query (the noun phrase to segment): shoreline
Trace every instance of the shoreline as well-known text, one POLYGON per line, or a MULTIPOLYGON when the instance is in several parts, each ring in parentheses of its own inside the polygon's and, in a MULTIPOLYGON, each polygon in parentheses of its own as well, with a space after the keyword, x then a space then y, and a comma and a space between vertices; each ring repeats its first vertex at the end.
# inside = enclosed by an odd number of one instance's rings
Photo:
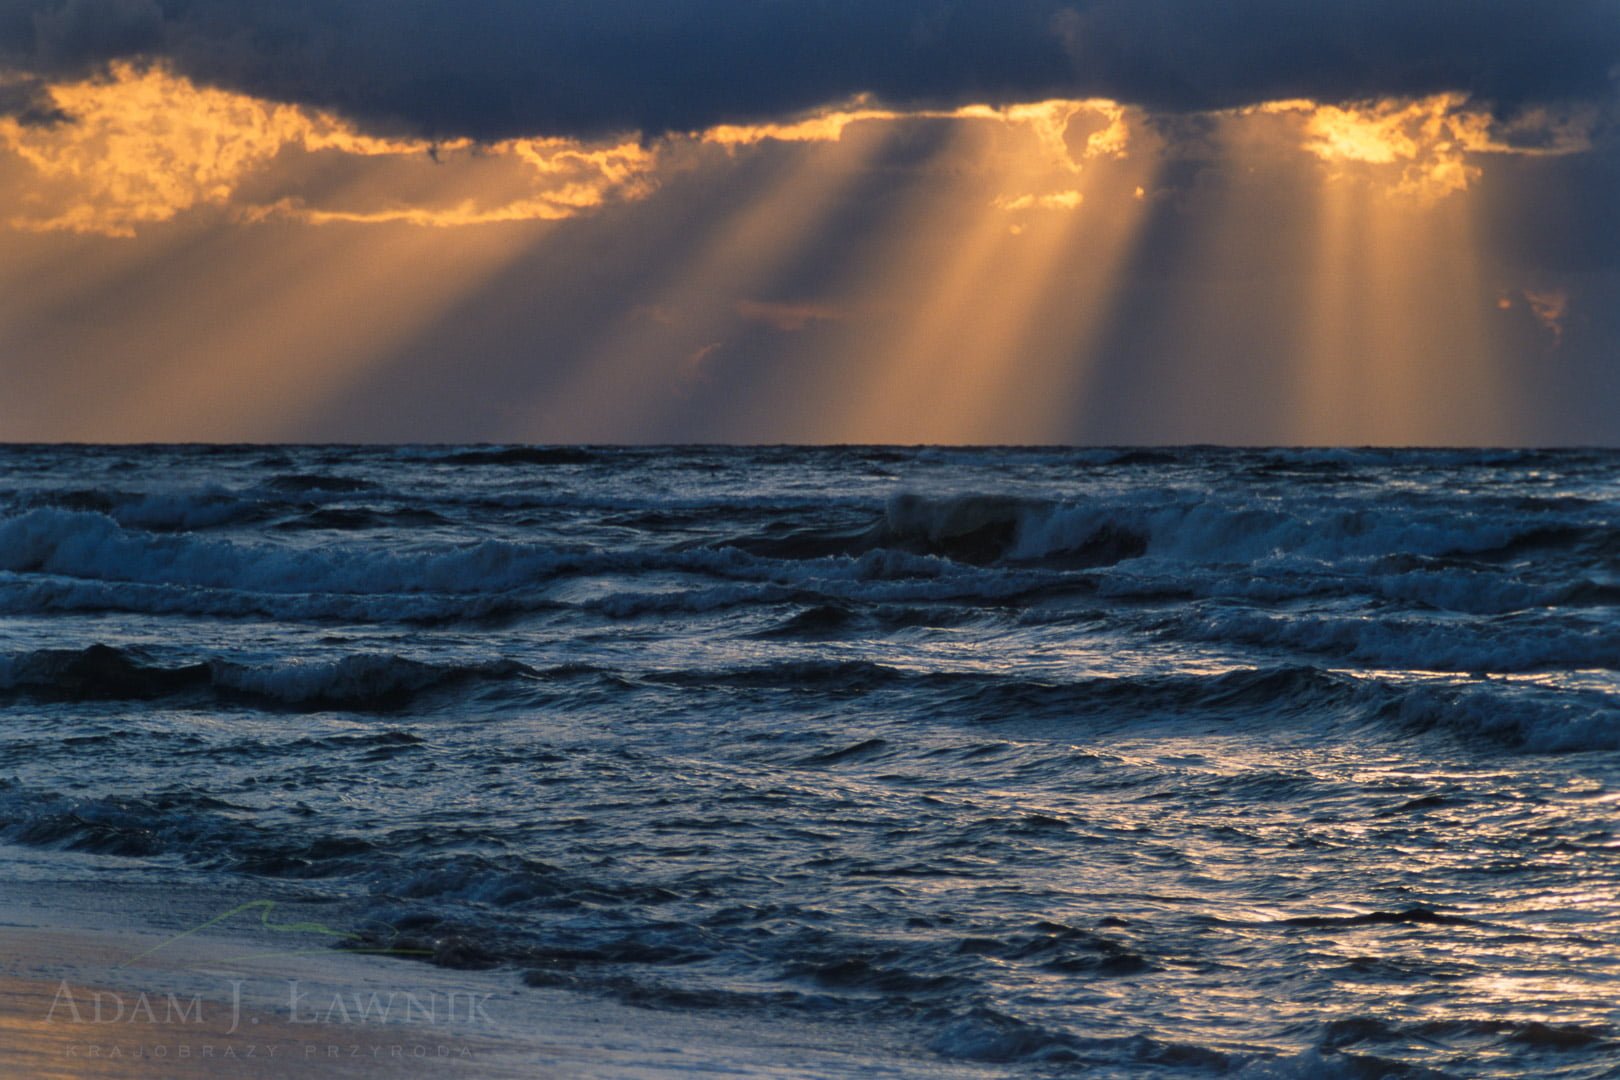
MULTIPOLYGON (((547 1043, 524 1033, 525 1024, 505 1003, 514 997, 499 981, 338 950, 270 947, 237 929, 166 933, 131 920, 101 929, 82 925, 82 910, 57 923, 40 917, 37 886, 31 904, 9 902, 0 912, 0 1072, 41 1078, 148 1077, 358 1078, 463 1076, 530 1077, 543 1065, 545 1075, 576 1076, 562 1061, 547 1063, 547 1043)), ((585 1047, 572 1047, 558 1057, 578 1057, 585 1047)))
MULTIPOLYGON (((319 916, 334 905, 295 899, 245 902, 229 893, 184 892, 149 881, 103 889, 95 882, 32 879, 19 882, 0 903, 0 1073, 49 1080, 195 1080, 242 1077, 252 1080, 381 1080, 449 1077, 556 1078, 831 1077, 985 1077, 1000 1069, 936 1058, 880 1029, 833 1032, 809 1022, 637 1007, 561 989, 525 986, 518 970, 458 971, 397 957, 334 949, 319 916), (278 934, 266 940, 262 908, 271 902, 278 934), (204 926, 216 914, 235 910, 241 920, 204 926)), ((24 857, 35 871, 50 856, 35 849, 24 857)), ((21 851, 0 844, 0 862, 21 851)))
POLYGON ((468 1073, 462 1067, 477 1065, 471 1074, 483 1076, 519 1076, 528 1074, 515 1063, 459 1037, 448 1038, 407 1028, 371 1030, 362 1035, 318 1035, 258 1010, 237 1009, 237 1003, 197 996, 158 994, 125 986, 118 988, 0 978, 0 1036, 8 1066, 40 1080, 158 1075, 173 1077, 235 1076, 256 1077, 410 1077, 468 1073))

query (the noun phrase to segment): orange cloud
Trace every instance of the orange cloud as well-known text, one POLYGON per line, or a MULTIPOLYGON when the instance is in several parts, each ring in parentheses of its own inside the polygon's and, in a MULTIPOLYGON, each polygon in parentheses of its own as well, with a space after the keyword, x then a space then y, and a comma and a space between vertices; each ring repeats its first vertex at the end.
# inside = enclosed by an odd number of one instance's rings
POLYGON ((709 368, 711 359, 725 346, 726 342, 722 340, 716 340, 705 344, 692 351, 681 362, 678 375, 678 382, 683 389, 706 379, 710 375, 709 368))
POLYGON ((1056 163, 1076 172, 1085 160, 1098 157, 1124 157, 1130 143, 1130 127, 1124 105, 1106 99, 1059 99, 997 107, 975 104, 948 110, 922 110, 900 111, 870 106, 868 98, 860 98, 847 107, 822 110, 789 121, 748 125, 721 125, 694 135, 701 141, 736 148, 768 141, 801 142, 839 141, 851 124, 916 120, 969 120, 988 121, 1029 128, 1056 163), (1071 129, 1078 117, 1090 119, 1092 127, 1075 151, 1071 149, 1071 129))
POLYGON ((848 127, 854 123, 892 121, 904 114, 886 109, 867 107, 864 99, 858 99, 850 107, 820 111, 788 122, 741 125, 718 125, 693 135, 701 141, 731 148, 749 146, 768 141, 793 142, 816 142, 839 141, 848 127))
MULTIPOLYGON (((1012 105, 905 111, 880 107, 867 98, 774 123, 728 125, 652 140, 634 136, 591 143, 541 136, 486 145, 371 136, 333 115, 194 84, 159 65, 113 64, 104 77, 48 85, 49 106, 70 119, 45 126, 0 116, 0 170, 12 229, 126 235, 210 206, 243 221, 289 220, 310 224, 398 224, 443 228, 564 219, 650 195, 663 175, 712 145, 731 153, 766 142, 839 143, 853 125, 946 121, 1011 133, 1025 181, 991 196, 992 205, 1005 211, 1077 210, 1083 202, 1076 176, 1100 162, 1128 158, 1140 118, 1115 101, 1057 99, 1012 105), (340 190, 322 177, 354 175, 340 190)), ((1457 93, 1336 105, 1302 100, 1280 101, 1222 114, 1275 146, 1278 128, 1255 127, 1255 117, 1282 124, 1288 141, 1331 167, 1329 179, 1375 178, 1392 193, 1431 202, 1466 189, 1480 176, 1484 154, 1570 154, 1590 147, 1593 115, 1532 110, 1503 120, 1457 93)))
POLYGON ((25 210, 8 221, 16 228, 131 235, 138 224, 168 220, 181 211, 200 204, 226 202, 242 174, 267 162, 285 145, 301 137, 302 118, 297 109, 275 106, 219 91, 201 90, 151 69, 143 72, 121 63, 107 79, 54 86, 48 90, 55 105, 73 120, 49 126, 26 126, 11 118, 0 118, 0 144, 29 164, 44 184, 29 194, 25 210))
POLYGON ((658 152, 634 139, 595 145, 559 139, 513 140, 488 147, 369 136, 330 115, 196 85, 157 66, 142 67, 115 63, 106 77, 48 87, 53 104, 72 119, 51 126, 25 125, 12 118, 0 118, 0 146, 30 167, 20 210, 6 221, 12 228, 131 236, 139 226, 163 222, 201 206, 228 207, 244 220, 295 219, 318 225, 333 222, 396 222, 441 227, 566 218, 614 200, 641 198, 650 191, 658 152), (364 208, 313 206, 294 194, 252 205, 235 202, 242 184, 282 161, 287 153, 415 161, 425 171, 445 164, 459 171, 451 186, 469 171, 505 161, 521 170, 515 193, 512 177, 491 177, 498 197, 460 194, 455 198, 402 204, 382 199, 364 208))
POLYGON ((1466 189, 1483 171, 1468 160, 1469 147, 1460 139, 1463 131, 1473 130, 1473 121, 1461 110, 1467 99, 1460 95, 1444 94, 1413 101, 1382 101, 1354 107, 1323 105, 1315 107, 1306 119, 1304 149, 1326 162, 1400 167, 1399 179, 1389 186, 1395 193, 1433 200, 1466 189))
MULTIPOLYGON (((650 142, 635 137, 592 144, 561 138, 516 139, 485 146, 372 136, 329 114, 198 85, 158 65, 116 64, 102 77, 48 86, 50 103, 70 120, 42 127, 0 117, 0 149, 26 165, 8 224, 15 229, 125 235, 200 208, 217 207, 248 223, 276 219, 311 223, 400 223, 431 228, 568 218, 611 203, 644 198, 654 190, 667 153, 675 144, 724 146, 729 152, 766 141, 837 142, 852 124, 929 119, 1005 124, 1031 133, 1054 169, 1073 174, 1092 158, 1124 156, 1131 136, 1125 108, 1113 102, 1056 100, 999 107, 972 105, 956 109, 903 112, 871 106, 865 99, 780 123, 731 125, 650 142), (393 163, 377 175, 395 183, 351 183, 343 199, 308 194, 299 178, 318 174, 323 154, 393 163), (408 163, 418 173, 401 181, 399 170, 408 163)), ((1028 206, 1073 209, 1073 193, 1060 191, 1029 197, 1028 206)))
POLYGON ((1079 191, 1070 189, 1041 195, 1028 194, 1017 197, 997 196, 992 203, 996 208, 1013 211, 1019 211, 1031 209, 1066 210, 1077 210, 1082 204, 1085 196, 1079 191))
POLYGON ((1561 345, 1564 334, 1564 328, 1569 309, 1569 296, 1564 290, 1526 290, 1523 295, 1533 314, 1551 336, 1554 346, 1561 345))
POLYGON ((1346 105, 1322 104, 1307 100, 1278 101, 1241 111, 1249 115, 1295 116, 1300 126, 1300 146, 1321 160, 1333 166, 1367 166, 1394 172, 1385 185, 1391 193, 1431 202, 1467 189, 1484 171, 1476 158, 1488 154, 1569 154, 1589 149, 1595 118, 1586 112, 1557 115, 1547 110, 1531 110, 1503 121, 1459 92, 1414 99, 1387 99, 1346 105))

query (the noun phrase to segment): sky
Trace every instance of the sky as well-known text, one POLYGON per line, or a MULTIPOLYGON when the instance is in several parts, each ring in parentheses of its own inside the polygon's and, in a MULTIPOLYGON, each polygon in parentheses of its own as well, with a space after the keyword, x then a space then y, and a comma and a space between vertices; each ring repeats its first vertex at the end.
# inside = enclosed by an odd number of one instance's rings
POLYGON ((1541 445, 1620 444, 1620 0, 276 0, 0 0, 0 441, 276 441, 1541 445))

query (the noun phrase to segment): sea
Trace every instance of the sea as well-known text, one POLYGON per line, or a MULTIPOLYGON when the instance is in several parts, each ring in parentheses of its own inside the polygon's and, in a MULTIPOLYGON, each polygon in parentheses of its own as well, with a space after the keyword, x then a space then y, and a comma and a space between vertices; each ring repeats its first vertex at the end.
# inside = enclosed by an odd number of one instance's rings
POLYGON ((563 992, 707 1022, 796 1024, 865 1046, 875 1068, 979 1067, 987 1076, 1620 1077, 1620 451, 1416 449, 12 445, 0 448, 0 867, 48 868, 70 890, 137 878, 179 895, 293 895, 328 902, 334 949, 359 948, 505 980, 520 993, 563 992))

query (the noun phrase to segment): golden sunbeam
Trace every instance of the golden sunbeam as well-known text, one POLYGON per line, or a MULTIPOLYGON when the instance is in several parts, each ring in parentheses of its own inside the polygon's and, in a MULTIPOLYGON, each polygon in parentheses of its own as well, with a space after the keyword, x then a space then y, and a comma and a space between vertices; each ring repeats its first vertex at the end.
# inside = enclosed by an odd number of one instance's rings
POLYGON ((150 303, 168 308, 175 298, 163 296, 169 281, 154 269, 206 248, 209 229, 194 221, 147 231, 139 243, 92 234, 51 237, 43 234, 13 235, 0 260, 0 349, 8 359, 0 368, 7 385, 0 397, 0 418, 6 439, 39 438, 50 432, 65 432, 58 438, 93 439, 100 437, 88 419, 107 402, 119 402, 139 393, 142 368, 134 357, 145 352, 137 337, 148 307, 140 301, 150 293, 150 303))
POLYGON ((1128 130, 1123 110, 1109 102, 1045 103, 1033 112, 966 110, 938 159, 945 180, 919 198, 873 243, 865 271, 849 291, 859 295, 890 295, 892 315, 877 333, 844 342, 860 369, 812 390, 820 415, 843 442, 889 438, 913 442, 1010 441, 1052 431, 1051 418, 1029 416, 1051 398, 1051 382, 1066 383, 1101 306, 1094 303, 1120 249, 1112 223, 1140 221, 1136 164, 1125 165, 1128 130), (1072 155, 1065 131, 1078 115, 1102 120, 1072 155), (1104 250, 1088 251, 1085 240, 1105 237, 1104 250), (1122 188, 1114 181, 1129 170, 1133 182, 1122 188), (968 162, 990 162, 988 169, 964 168, 968 162))
POLYGON ((1298 387, 1294 394, 1296 405, 1290 414, 1288 441, 1304 445, 1318 440, 1332 442, 1340 432, 1360 422, 1362 410, 1356 388, 1363 381, 1358 372, 1352 336, 1359 324, 1355 291, 1359 286, 1362 269, 1355 247, 1362 228, 1356 217, 1366 211, 1349 184, 1322 184, 1318 204, 1318 238, 1308 306, 1302 314, 1303 337, 1296 353, 1298 387))
POLYGON ((1484 320, 1490 299, 1481 271, 1481 257, 1464 188, 1446 189, 1452 199, 1408 198, 1415 192, 1405 178, 1390 187, 1352 176, 1328 176, 1318 187, 1318 233, 1302 342, 1294 436, 1300 442, 1370 441, 1393 443, 1445 441, 1487 431, 1507 440, 1498 358, 1490 351, 1484 320))
MULTIPOLYGON (((940 433, 960 431, 970 424, 962 412, 973 407, 959 396, 961 372, 969 365, 995 362, 992 358, 969 355, 967 341, 978 321, 995 317, 981 293, 989 280, 1004 281, 1009 273, 1005 250, 1011 240, 1012 219, 993 204, 998 194, 1010 185, 1020 189, 1046 166, 1043 160, 1031 165, 1023 155, 1002 155, 988 179, 968 175, 933 192, 894 222, 871 281, 858 290, 868 295, 898 294, 899 319, 865 350, 863 378, 850 386, 841 413, 829 417, 841 442, 875 441, 879 431, 900 442, 961 441, 940 433)), ((939 157, 946 162, 972 159, 984 149, 985 136, 997 134, 976 123, 960 123, 939 157)))
POLYGON ((960 442, 1017 442, 1036 437, 1020 400, 1035 378, 1035 369, 1045 342, 1037 341, 1036 313, 1044 283, 1067 275, 1060 259, 1072 248, 1071 237, 1083 230, 1079 224, 1100 211, 1094 206, 1091 213, 1045 213, 1017 234, 1002 228, 990 264, 1002 271, 981 278, 971 302, 979 308, 978 316, 960 327, 962 332, 955 342, 939 339, 923 347, 940 351, 950 362, 922 407, 934 416, 954 415, 960 442))
MULTIPOLYGON (((102 356, 139 357, 96 385, 129 387, 107 399, 105 431, 157 431, 166 417, 225 432, 236 415, 310 406, 338 392, 512 262, 551 223, 650 198, 667 182, 718 178, 742 188, 773 166, 780 170, 706 233, 559 374, 561 384, 520 433, 595 440, 617 431, 657 431, 700 399, 746 402, 726 429, 848 441, 1021 441, 1072 436, 1073 409, 1095 383, 1102 334, 1131 286, 1132 304, 1157 292, 1174 319, 1143 331, 1177 353, 1166 365, 1210 363, 1186 374, 1184 389, 1160 394, 1157 415, 1212 431, 1198 385, 1224 385, 1221 364, 1272 365, 1278 325, 1295 329, 1288 436, 1297 441, 1406 441, 1506 431, 1503 358, 1493 352, 1475 193, 1495 156, 1573 154, 1591 146, 1595 115, 1542 109, 1501 116, 1459 93, 1329 104, 1293 99, 1203 115, 1227 179, 1259 170, 1277 184, 1312 184, 1315 229, 1287 239, 1256 233, 1263 183, 1171 185, 1158 208, 1202 207, 1171 240, 1181 264, 1169 274, 1138 278, 1132 259, 1168 149, 1145 114, 1108 100, 1067 100, 900 111, 865 98, 773 122, 595 141, 535 136, 485 144, 371 136, 333 115, 197 85, 158 64, 115 63, 100 77, 46 85, 49 113, 0 117, 0 188, 14 233, 139 238, 139 247, 80 261, 18 241, 0 274, 0 338, 48 353, 81 374, 109 366, 102 356), (294 280, 260 272, 227 252, 186 303, 142 282, 143 264, 188 266, 234 229, 294 280), (863 182, 899 207, 828 260, 828 231, 863 182), (875 157, 926 124, 945 137, 929 159, 875 157), (467 233, 460 245, 404 239, 402 231, 467 233), (1269 301, 1241 268, 1259 259, 1272 282, 1269 301), (107 325, 72 325, 71 312, 93 301, 107 325), (232 403, 225 387, 257 378, 262 392, 232 403), (330 243, 288 238, 299 229, 336 231, 330 243), (743 363, 742 342, 770 350, 760 363, 743 363)), ((1567 321, 1568 298, 1555 287, 1516 292, 1556 348, 1567 321)), ((97 405, 73 411, 86 431, 100 415, 97 405)))
POLYGON ((173 225, 149 232, 141 244, 106 243, 104 237, 94 234, 52 238, 39 235, 11 237, 0 262, 0 335, 25 319, 70 321, 79 318, 84 308, 117 293, 123 284, 139 277, 144 265, 174 249, 196 241, 204 229, 173 225))
POLYGON ((1098 344, 1124 283, 1124 268, 1151 210, 1144 194, 1154 186, 1162 160, 1156 148, 1140 140, 1129 157, 1101 160, 1092 166, 1093 211, 1061 218, 1062 239, 1031 264, 1029 295, 1004 347, 1022 362, 1022 372, 986 390, 985 407, 989 415, 1007 418, 1008 432, 996 441, 1064 441, 1072 436, 1067 425, 1077 401, 1082 401, 1096 366, 1098 344))
POLYGON ((1452 327, 1451 353, 1462 370, 1460 378, 1436 367, 1428 390, 1439 407, 1430 417, 1444 425, 1439 439, 1456 444, 1479 440, 1478 432, 1489 432, 1493 442, 1506 443, 1522 440, 1526 433, 1515 426, 1506 361, 1490 331, 1491 288, 1485 273, 1486 256, 1479 233, 1477 207, 1471 199, 1453 200, 1431 215, 1430 250, 1431 272, 1442 286, 1441 305, 1443 323, 1427 315, 1430 328, 1452 327))
POLYGON ((543 404, 540 425, 564 438, 588 441, 617 426, 644 431, 686 388, 704 379, 705 366, 722 346, 738 317, 738 306, 793 258, 836 208, 881 147, 884 136, 879 127, 862 135, 796 151, 764 190, 736 210, 685 259, 677 261, 664 282, 578 363, 568 381, 543 404))

